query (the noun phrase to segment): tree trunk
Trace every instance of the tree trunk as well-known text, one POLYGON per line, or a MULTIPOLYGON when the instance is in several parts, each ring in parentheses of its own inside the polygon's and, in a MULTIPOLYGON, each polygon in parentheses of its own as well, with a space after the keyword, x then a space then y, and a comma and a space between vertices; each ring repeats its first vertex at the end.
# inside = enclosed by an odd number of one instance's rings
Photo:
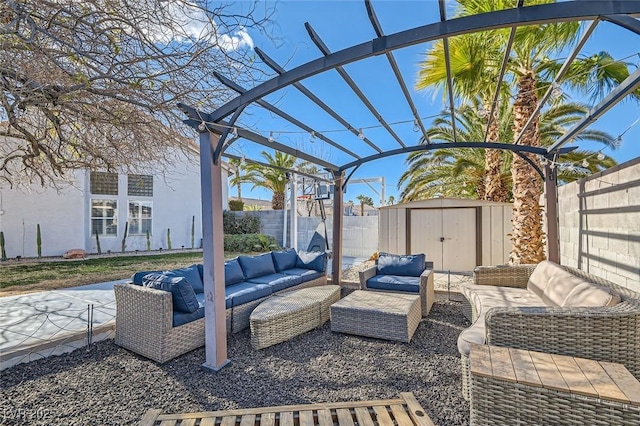
POLYGON ((361 203, 360 208, 361 212, 361 216, 364 216, 364 203, 361 203))
POLYGON ((241 188, 241 183, 238 183, 237 186, 238 201, 242 201, 241 188))
POLYGON ((272 198, 272 209, 275 210, 283 210, 285 206, 285 194, 280 192, 274 192, 272 198))
MULTIPOLYGON (((508 202, 508 190, 501 176, 502 162, 502 154, 501 150, 491 149, 487 149, 485 153, 485 158, 484 193, 483 200, 499 202, 508 202)), ((487 142, 499 142, 499 125, 497 112, 495 113, 490 125, 487 137, 487 142)))
MULTIPOLYGON (((513 229, 511 238, 513 245, 509 261, 514 264, 522 264, 537 263, 544 260, 544 233, 542 227, 542 210, 539 204, 540 197, 542 193, 542 183, 539 176, 531 166, 518 155, 514 155, 512 165, 513 193, 514 202, 513 211, 513 229)), ((518 136, 535 109, 538 101, 535 91, 536 87, 536 78, 532 71, 527 71, 518 81, 518 93, 514 106, 514 137, 518 136)), ((538 122, 537 116, 533 123, 521 139, 521 145, 540 146, 538 122)), ((531 161, 538 162, 536 156, 530 156, 531 161)))

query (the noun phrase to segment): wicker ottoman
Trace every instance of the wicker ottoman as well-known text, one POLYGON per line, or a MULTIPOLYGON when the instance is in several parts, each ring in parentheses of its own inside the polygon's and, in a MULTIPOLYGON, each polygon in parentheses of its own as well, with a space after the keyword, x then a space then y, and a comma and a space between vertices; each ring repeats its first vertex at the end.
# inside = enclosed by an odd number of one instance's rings
POLYGON ((396 341, 409 342, 418 326, 421 318, 420 295, 416 295, 357 290, 331 306, 331 331, 396 341))
POLYGON ((313 329, 325 323, 329 318, 329 306, 340 299, 340 287, 336 285, 324 285, 277 294, 270 297, 255 308, 250 316, 251 341, 253 349, 262 349, 285 341, 291 338, 313 329))

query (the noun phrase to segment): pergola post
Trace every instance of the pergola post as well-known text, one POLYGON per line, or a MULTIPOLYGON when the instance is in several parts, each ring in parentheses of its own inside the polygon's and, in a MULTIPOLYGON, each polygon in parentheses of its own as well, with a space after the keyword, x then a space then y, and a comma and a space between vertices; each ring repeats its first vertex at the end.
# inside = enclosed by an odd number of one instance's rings
POLYGON ((342 232, 343 210, 343 192, 342 188, 344 180, 344 172, 333 172, 334 184, 333 217, 333 223, 332 272, 332 284, 337 285, 341 285, 342 269, 342 232))
POLYGON ((202 367, 216 372, 229 363, 227 356, 226 325, 224 282, 224 243, 222 205, 222 168, 220 162, 214 160, 214 148, 219 140, 219 136, 205 131, 200 134, 201 191, 202 203, 203 257, 203 279, 205 298, 205 339, 206 361, 202 367))
POLYGON ((546 235, 547 239, 547 259, 556 263, 560 263, 559 240, 559 228, 557 186, 557 174, 556 169, 551 167, 551 163, 548 162, 544 168, 545 190, 545 209, 547 229, 546 235))

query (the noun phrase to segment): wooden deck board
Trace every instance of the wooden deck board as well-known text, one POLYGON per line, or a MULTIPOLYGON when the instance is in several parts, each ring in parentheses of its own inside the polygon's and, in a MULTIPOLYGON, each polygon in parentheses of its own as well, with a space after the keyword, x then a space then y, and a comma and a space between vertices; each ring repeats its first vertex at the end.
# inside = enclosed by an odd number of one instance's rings
POLYGON ((354 413, 359 425, 366 426, 395 426, 389 412, 391 412, 398 426, 430 426, 434 424, 411 392, 402 393, 400 398, 396 399, 368 401, 359 401, 266 407, 209 412, 162 414, 161 410, 151 409, 144 416, 141 421, 141 426, 174 425, 179 421, 183 424, 197 424, 199 419, 201 425, 215 425, 216 419, 220 419, 220 426, 235 426, 239 419, 241 426, 252 426, 256 424, 263 426, 272 426, 277 423, 282 426, 293 426, 298 423, 302 426, 333 426, 336 419, 339 426, 354 426, 354 413))

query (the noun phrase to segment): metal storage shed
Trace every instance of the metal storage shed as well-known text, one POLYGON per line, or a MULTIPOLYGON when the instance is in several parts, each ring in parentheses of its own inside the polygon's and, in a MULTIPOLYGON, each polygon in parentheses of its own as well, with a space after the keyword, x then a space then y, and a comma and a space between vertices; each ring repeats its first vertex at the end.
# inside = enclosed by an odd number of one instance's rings
POLYGON ((379 219, 379 251, 401 254, 425 253, 428 260, 434 261, 434 270, 472 271, 477 265, 491 265, 506 264, 512 246, 509 236, 511 230, 512 204, 475 200, 443 198, 439 198, 394 205, 380 208, 379 219))

